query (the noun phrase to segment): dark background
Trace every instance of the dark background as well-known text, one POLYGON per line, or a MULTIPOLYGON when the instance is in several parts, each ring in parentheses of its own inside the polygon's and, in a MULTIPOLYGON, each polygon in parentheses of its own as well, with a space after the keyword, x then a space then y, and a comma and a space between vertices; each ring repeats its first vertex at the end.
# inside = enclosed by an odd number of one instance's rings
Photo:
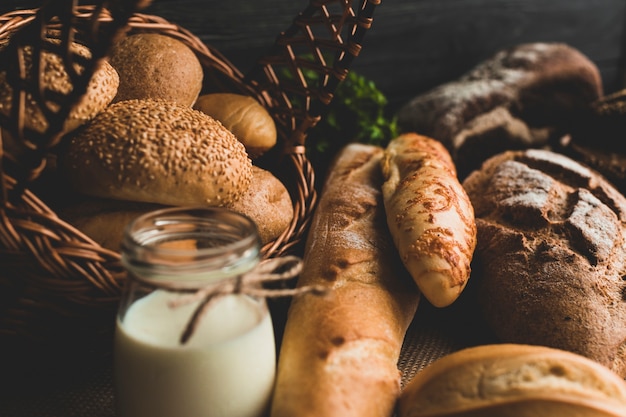
MULTIPOLYGON (((564 42, 578 49, 589 57, 598 67, 602 75, 606 93, 622 88, 624 24, 626 13, 626 0, 384 0, 375 10, 373 27, 366 36, 362 53, 354 62, 352 69, 374 80, 379 88, 388 96, 393 109, 414 96, 436 85, 453 79, 502 48, 525 42, 553 41, 564 42)), ((157 15, 187 28, 205 42, 217 48, 239 68, 244 71, 273 43, 277 34, 288 27, 292 20, 307 4, 306 0, 153 0, 152 5, 143 12, 157 15)), ((37 6, 42 0, 1 0, 0 12, 37 6)))

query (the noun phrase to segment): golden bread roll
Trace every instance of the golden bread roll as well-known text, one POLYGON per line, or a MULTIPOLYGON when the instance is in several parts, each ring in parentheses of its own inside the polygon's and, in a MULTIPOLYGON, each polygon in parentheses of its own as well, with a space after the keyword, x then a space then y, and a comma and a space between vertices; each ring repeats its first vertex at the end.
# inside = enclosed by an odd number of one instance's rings
POLYGON ((407 133, 393 139, 388 145, 381 163, 385 181, 382 188, 389 229, 402 260, 425 297, 435 306, 444 307, 455 301, 465 287, 470 275, 470 266, 476 244, 476 227, 472 205, 456 174, 455 166, 449 153, 439 141, 412 133, 407 133))
MULTIPOLYGON (((64 124, 63 133, 70 132, 90 120, 110 103, 118 91, 119 79, 118 74, 108 61, 102 60, 93 75, 88 85, 85 94, 73 108, 64 124)), ((42 52, 42 61, 40 70, 43 88, 60 94, 69 94, 74 87, 69 76, 65 70, 62 57, 49 52, 42 52)), ((26 127, 40 133, 44 133, 49 127, 41 108, 31 94, 27 92, 24 122, 26 127)), ((10 116, 12 110, 13 90, 8 81, 6 71, 0 71, 0 111, 6 116, 10 116)), ((40 74, 33 74, 32 48, 27 46, 24 50, 23 54, 26 76, 30 78, 40 74)), ((74 42, 71 47, 73 52, 85 58, 91 57, 91 52, 87 47, 74 42)), ((84 67, 75 62, 73 69, 79 73, 84 72, 84 67)), ((46 103, 54 109, 52 103, 46 103)))
POLYGON ((76 191, 91 196, 169 205, 203 205, 222 206, 233 202, 241 197, 248 189, 252 175, 252 164, 242 144, 220 123, 204 113, 170 101, 160 100, 128 100, 112 104, 70 140, 59 161, 69 183, 76 191))
POLYGON ((110 52, 110 62, 120 75, 120 84, 114 102, 132 99, 162 99, 174 101, 183 105, 191 106, 200 94, 204 77, 202 65, 193 51, 181 41, 167 35, 154 33, 136 33, 123 38, 113 45, 110 52))
POLYGON ((239 94, 227 93, 213 93, 200 96, 194 105, 195 109, 202 111, 218 120, 227 128, 243 143, 251 158, 257 158, 275 145, 277 140, 277 130, 273 119, 269 113, 258 101, 251 97, 239 94))
POLYGON ((236 201, 228 205, 231 210, 239 212, 248 216, 256 223, 261 240, 263 244, 267 243, 276 239, 289 227, 294 215, 294 210, 291 198, 287 189, 283 183, 268 170, 252 165, 252 179, 247 191, 236 201))
POLYGON ((382 183, 380 164, 383 152, 382 147, 353 143, 341 150, 330 170, 313 217, 304 252, 304 267, 296 286, 319 285, 328 288, 330 293, 325 296, 306 294, 293 299, 289 309, 278 360, 277 376, 270 417, 370 417, 391 417, 401 388, 401 374, 397 366, 402 343, 419 303, 419 292, 399 260, 387 228, 380 188, 382 183))
POLYGON ((565 416, 588 417, 626 417, 626 382, 607 368, 585 357, 566 351, 534 345, 506 344, 494 344, 463 349, 437 360, 416 375, 406 386, 398 402, 398 417, 546 417, 565 416))

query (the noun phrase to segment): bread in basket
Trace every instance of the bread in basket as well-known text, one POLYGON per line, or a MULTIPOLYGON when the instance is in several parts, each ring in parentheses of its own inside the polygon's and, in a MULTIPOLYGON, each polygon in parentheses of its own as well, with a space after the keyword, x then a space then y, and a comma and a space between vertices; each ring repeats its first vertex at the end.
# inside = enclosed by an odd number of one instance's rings
MULTIPOLYGON (((264 257, 274 257, 298 250, 316 200, 314 168, 307 158, 305 143, 307 133, 321 118, 337 86, 346 76, 353 59, 359 55, 364 35, 371 26, 373 11, 379 2, 364 0, 355 3, 340 1, 310 2, 268 49, 249 73, 243 74, 218 51, 201 41, 187 30, 160 17, 140 13, 143 1, 100 1, 90 5, 76 5, 76 0, 45 1, 39 9, 19 10, 0 16, 0 39, 3 69, 12 81, 14 105, 11 112, 0 116, 2 128, 23 144, 27 152, 12 155, 3 148, 1 172, 0 216, 0 343, 11 351, 23 353, 31 349, 60 353, 108 350, 117 302, 125 276, 118 253, 103 248, 59 216, 30 187, 31 182, 37 179, 45 165, 47 153, 63 141, 61 121, 85 90, 88 77, 75 76, 73 89, 65 95, 54 96, 58 107, 46 115, 49 125, 45 132, 35 132, 24 127, 24 113, 19 105, 25 91, 41 91, 37 83, 38 77, 20 79, 18 54, 27 43, 33 44, 34 58, 44 50, 58 50, 70 59, 64 63, 69 68, 73 59, 84 65, 86 75, 92 74, 96 59, 105 56, 112 40, 123 31, 161 33, 181 40, 193 50, 202 64, 207 85, 217 86, 219 91, 244 94, 256 98, 273 116, 278 129, 278 145, 259 160, 259 164, 270 170, 285 183, 291 194, 294 207, 294 218, 283 234, 263 248, 264 257), (78 58, 68 52, 71 38, 83 43, 93 51, 92 59, 78 58), (54 44, 42 41, 42 33, 56 29, 61 41, 54 44), (315 82, 306 75, 315 72, 315 82)), ((40 103, 45 99, 35 94, 40 103)))

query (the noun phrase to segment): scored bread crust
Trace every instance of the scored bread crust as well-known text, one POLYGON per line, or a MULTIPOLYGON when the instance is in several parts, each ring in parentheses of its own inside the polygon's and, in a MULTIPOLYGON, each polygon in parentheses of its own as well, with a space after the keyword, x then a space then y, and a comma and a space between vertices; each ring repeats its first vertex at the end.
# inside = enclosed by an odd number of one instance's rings
POLYGON ((80 132, 70 140, 60 159, 62 167, 69 183, 76 191, 96 197, 146 202, 168 205, 203 205, 222 206, 237 200, 248 189, 252 175, 252 164, 242 144, 220 123, 204 113, 170 101, 169 100, 130 100, 114 103, 101 113, 80 132))
POLYGON ((626 415, 626 382, 607 368, 587 358, 567 351, 535 345, 509 344, 493 344, 463 349, 437 360, 414 377, 406 386, 398 402, 399 417, 504 416, 524 416, 546 417, 550 416, 615 417, 626 415))
POLYGON ((379 147, 353 143, 344 148, 338 155, 330 170, 311 224, 305 247, 304 264, 297 286, 320 285, 330 290, 329 294, 322 296, 307 294, 294 298, 289 310, 280 351, 275 389, 270 417, 333 417, 389 417, 392 413, 401 387, 401 376, 397 363, 405 333, 416 311, 419 300, 419 292, 400 262, 386 227, 381 191, 380 159, 383 151, 379 147))
POLYGON ((545 150, 531 149, 523 151, 508 151, 492 157, 462 183, 475 209, 478 232, 478 243, 474 256, 474 282, 478 306, 488 325, 501 342, 545 345, 574 352, 593 359, 626 378, 626 283, 623 278, 626 272, 626 199, 598 173, 561 154, 545 150))

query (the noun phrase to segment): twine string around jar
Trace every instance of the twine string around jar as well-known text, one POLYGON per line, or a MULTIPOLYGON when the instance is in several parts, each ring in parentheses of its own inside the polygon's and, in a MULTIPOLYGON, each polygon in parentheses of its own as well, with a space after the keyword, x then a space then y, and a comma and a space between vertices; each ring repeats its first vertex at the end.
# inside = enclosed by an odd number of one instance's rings
MULTIPOLYGON (((285 256, 281 257, 270 258, 260 262, 255 268, 246 273, 205 286, 168 303, 169 307, 174 308, 193 303, 199 302, 190 319, 186 325, 180 339, 180 344, 186 344, 195 332, 203 316, 209 309, 214 301, 220 297, 232 294, 244 294, 255 297, 272 298, 300 296, 304 294, 323 295, 327 294, 329 288, 321 286, 304 286, 293 288, 265 288, 263 284, 289 280, 299 275, 303 267, 302 260, 296 256, 285 256)), ((176 292, 187 293, 190 289, 174 281, 166 281, 159 284, 165 289, 176 292)))

